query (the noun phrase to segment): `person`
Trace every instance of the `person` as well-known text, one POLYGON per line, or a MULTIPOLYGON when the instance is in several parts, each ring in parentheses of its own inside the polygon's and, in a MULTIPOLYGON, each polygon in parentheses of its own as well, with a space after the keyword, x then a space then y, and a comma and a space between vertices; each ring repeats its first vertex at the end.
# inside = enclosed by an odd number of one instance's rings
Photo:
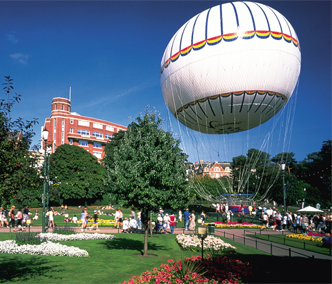
POLYGON ((48 227, 50 228, 54 228, 54 210, 52 206, 48 212, 47 212, 46 216, 50 217, 49 218, 48 227))
POLYGON ((35 214, 34 218, 33 216, 33 220, 38 220, 39 218, 38 214, 35 214))
POLYGON ((122 226, 123 231, 121 232, 126 233, 130 232, 129 231, 129 223, 128 218, 124 218, 124 221, 120 223, 123 223, 122 226))
POLYGON ((332 245, 332 238, 330 234, 331 233, 326 233, 324 238, 322 239, 323 243, 323 247, 325 247, 330 248, 332 245))
POLYGON ((163 217, 162 219, 161 214, 158 214, 157 221, 158 222, 157 231, 161 233, 163 232, 163 217))
POLYGON ((204 212, 204 211, 203 209, 201 213, 201 217, 202 223, 200 224, 204 225, 205 218, 206 216, 204 212))
POLYGON ((276 220, 277 224, 277 226, 276 231, 280 231, 282 230, 281 225, 281 217, 282 219, 280 212, 279 214, 278 210, 274 216, 276 220))
POLYGON ((262 218, 263 216, 263 224, 261 228, 259 229, 262 230, 267 227, 268 220, 268 216, 267 213, 261 213, 263 214, 262 218))
POLYGON ((287 217, 287 222, 288 230, 292 230, 291 229, 293 226, 293 219, 292 212, 288 212, 287 217))
POLYGON ((169 218, 170 220, 170 226, 171 234, 175 233, 174 232, 174 228, 176 223, 176 219, 173 212, 172 212, 169 218))
POLYGON ((98 226, 98 211, 96 210, 94 210, 94 214, 93 218, 94 222, 93 227, 92 225, 93 229, 94 229, 98 231, 99 231, 98 226))
POLYGON ((118 208, 117 207, 115 214, 115 225, 118 229, 119 227, 119 223, 120 213, 118 208))
POLYGON ((28 206, 26 206, 23 212, 23 219, 25 220, 29 218, 29 215, 30 211, 28 206))
POLYGON ((140 229, 141 229, 141 213, 140 209, 137 213, 137 228, 140 229))
POLYGON ((243 217, 244 214, 244 205, 241 204, 241 213, 243 217))
POLYGON ((12 206, 10 212, 10 223, 12 228, 15 228, 15 217, 16 219, 15 214, 15 206, 12 206))
POLYGON ((135 218, 136 217, 131 216, 131 218, 129 222, 130 232, 133 233, 131 232, 136 232, 137 228, 137 222, 135 218))
POLYGON ((226 213, 227 221, 228 224, 230 221, 231 216, 231 212, 229 209, 226 213))
POLYGON ((195 229, 195 212, 193 209, 192 212, 190 216, 190 221, 189 230, 190 230, 194 231, 195 229))
POLYGON ((216 213, 220 213, 220 205, 218 202, 216 205, 216 213))
POLYGON ((287 215, 286 213, 283 217, 283 230, 286 230, 287 224, 287 215))
POLYGON ((72 222, 75 223, 77 223, 78 220, 76 215, 74 215, 73 219, 72 217, 72 222))
POLYGON ((316 230, 319 232, 321 232, 321 229, 324 225, 324 219, 322 214, 321 213, 318 217, 317 226, 316 230))
POLYGON ((250 204, 248 207, 250 217, 252 214, 252 212, 253 208, 250 204))
POLYGON ((225 212, 228 212, 229 210, 229 206, 227 202, 225 205, 225 212))
POLYGON ((86 211, 83 209, 80 216, 80 219, 82 223, 81 228, 81 230, 83 233, 86 227, 86 211))
POLYGON ((308 219, 305 214, 301 214, 303 215, 301 216, 299 221, 300 223, 300 231, 301 233, 305 233, 308 226, 308 219))
POLYGON ((188 230, 189 221, 190 215, 188 207, 184 213, 185 221, 185 230, 188 230))
POLYGON ((9 224, 7 220, 7 212, 8 214, 7 210, 6 210, 2 207, 1 206, 1 210, 0 210, 2 214, 2 226, 7 226, 8 229, 9 225, 9 224))
POLYGON ((170 222, 169 215, 167 212, 166 215, 164 217, 164 221, 163 225, 165 233, 166 233, 168 228, 170 228, 169 223, 170 222))
POLYGON ((135 218, 135 213, 133 209, 131 211, 130 218, 133 217, 135 218))
POLYGON ((182 212, 180 208, 178 214, 179 222, 182 222, 182 212))
POLYGON ((161 207, 160 209, 159 207, 159 213, 163 219, 164 216, 164 212, 161 207))
MULTIPOLYGON (((118 210, 119 214, 119 218, 118 227, 122 228, 123 224, 123 214, 121 210, 121 209, 118 210)), ((127 220, 128 222, 128 217, 127 220)))
MULTIPOLYGON (((23 217, 22 210, 23 209, 19 208, 16 215, 17 223, 17 228, 20 229, 21 229, 23 224, 22 223, 23 217)), ((16 231, 15 229, 14 231, 16 231)), ((16 230, 16 227, 15 228, 16 230)))

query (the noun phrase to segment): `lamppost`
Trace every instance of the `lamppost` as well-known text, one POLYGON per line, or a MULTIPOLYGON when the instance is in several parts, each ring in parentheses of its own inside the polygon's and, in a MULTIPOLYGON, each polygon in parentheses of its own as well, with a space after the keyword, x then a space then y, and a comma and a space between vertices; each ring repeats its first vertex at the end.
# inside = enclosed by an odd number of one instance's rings
POLYGON ((306 188, 304 188, 304 195, 302 205, 302 210, 304 208, 305 202, 305 198, 306 188))
POLYGON ((283 172, 282 176, 283 178, 283 196, 284 212, 284 217, 286 214, 286 194, 285 179, 285 167, 286 165, 287 164, 283 163, 281 164, 281 168, 283 172))
POLYGON ((207 226, 201 225, 200 224, 197 228, 197 233, 199 238, 201 238, 202 244, 202 263, 203 261, 203 253, 204 247, 203 249, 204 241, 204 240, 207 236, 207 228, 208 230, 207 226))
POLYGON ((46 170, 47 165, 46 160, 46 152, 48 135, 49 131, 45 128, 42 132, 42 138, 44 141, 45 146, 43 147, 45 148, 44 155, 44 177, 43 192, 42 199, 43 207, 42 224, 42 232, 45 233, 45 206, 46 188, 46 170))

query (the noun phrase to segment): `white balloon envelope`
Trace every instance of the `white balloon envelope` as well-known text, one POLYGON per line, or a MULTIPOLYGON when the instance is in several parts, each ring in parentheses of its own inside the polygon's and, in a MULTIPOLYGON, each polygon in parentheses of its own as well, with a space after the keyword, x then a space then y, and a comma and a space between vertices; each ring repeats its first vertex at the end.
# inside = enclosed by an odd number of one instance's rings
POLYGON ((301 55, 299 41, 294 29, 284 16, 268 6, 252 2, 233 2, 216 6, 202 12, 192 18, 181 27, 171 39, 164 52, 161 63, 160 79, 162 92, 166 103, 173 115, 184 125, 196 131, 211 134, 226 134, 244 131, 260 125, 272 118, 287 102, 291 96, 297 83, 300 72, 301 62, 301 55))

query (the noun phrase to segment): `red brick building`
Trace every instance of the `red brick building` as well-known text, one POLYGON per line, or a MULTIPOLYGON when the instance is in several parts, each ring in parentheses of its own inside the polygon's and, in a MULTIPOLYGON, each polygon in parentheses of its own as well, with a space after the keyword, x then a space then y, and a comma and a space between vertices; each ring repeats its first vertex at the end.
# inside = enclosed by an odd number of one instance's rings
POLYGON ((212 179, 224 177, 226 176, 229 177, 231 176, 231 167, 230 163, 221 162, 217 162, 217 161, 213 163, 208 161, 207 162, 203 162, 203 160, 200 160, 200 163, 196 162, 192 167, 195 174, 205 176, 205 175, 209 175, 212 179))
MULTIPOLYGON (((51 116, 45 119, 45 122, 42 131, 46 128, 49 132, 48 139, 48 144, 51 145, 51 152, 53 153, 57 146, 64 144, 76 145, 81 147, 89 152, 100 160, 102 159, 104 155, 103 151, 107 142, 114 134, 121 130, 127 130, 127 128, 121 125, 98 119, 82 116, 77 113, 71 111, 71 103, 69 99, 63 98, 54 98, 52 101, 51 116)), ((44 148, 44 142, 42 142, 42 151, 44 148)))

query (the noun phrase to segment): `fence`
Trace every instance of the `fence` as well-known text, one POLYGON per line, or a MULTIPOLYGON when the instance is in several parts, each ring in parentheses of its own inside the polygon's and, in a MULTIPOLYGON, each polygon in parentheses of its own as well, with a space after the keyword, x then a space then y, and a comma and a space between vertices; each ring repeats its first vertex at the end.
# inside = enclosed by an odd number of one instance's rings
MULTIPOLYGON (((284 253, 276 253, 276 250, 274 255, 283 255, 287 254, 290 257, 294 256, 298 256, 298 255, 310 258, 315 258, 314 254, 310 254, 309 250, 307 254, 299 253, 301 252, 296 251, 296 248, 286 248, 276 245, 269 241, 269 234, 268 236, 268 240, 266 241, 259 241, 256 237, 257 232, 255 231, 254 230, 255 238, 254 240, 252 237, 246 237, 246 232, 248 232, 248 230, 244 230, 243 236, 234 234, 228 233, 219 229, 215 229, 219 233, 223 233, 223 237, 225 238, 232 239, 232 240, 255 248, 268 253, 273 256, 273 249, 278 249, 288 252, 284 253)), ((304 250, 309 244, 304 242, 303 244, 304 246, 304 250)), ((329 249, 329 255, 331 256, 332 255, 331 246, 329 249)), ((286 240, 289 241, 294 241, 292 240, 286 240)))

